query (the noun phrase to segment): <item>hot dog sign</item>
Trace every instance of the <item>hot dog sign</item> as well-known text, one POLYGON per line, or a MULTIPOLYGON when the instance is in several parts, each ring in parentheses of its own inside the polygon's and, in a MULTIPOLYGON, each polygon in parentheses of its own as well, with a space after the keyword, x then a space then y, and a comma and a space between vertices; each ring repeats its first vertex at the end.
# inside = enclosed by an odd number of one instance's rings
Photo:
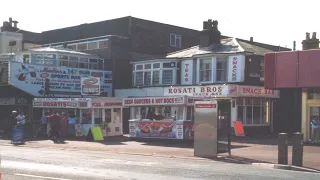
POLYGON ((84 95, 100 95, 100 78, 94 77, 84 77, 82 78, 81 79, 81 94, 84 95))

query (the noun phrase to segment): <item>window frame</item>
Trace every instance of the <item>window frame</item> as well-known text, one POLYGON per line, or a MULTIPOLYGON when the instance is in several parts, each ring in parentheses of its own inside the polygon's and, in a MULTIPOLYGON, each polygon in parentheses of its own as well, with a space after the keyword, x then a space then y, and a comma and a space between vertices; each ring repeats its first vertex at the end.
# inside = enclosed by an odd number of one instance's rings
POLYGON ((228 56, 218 56, 214 59, 216 59, 215 64, 215 82, 221 82, 219 83, 226 82, 228 81, 228 56), (224 71, 225 75, 225 80, 218 80, 217 78, 218 76, 217 77, 218 72, 217 74, 218 71, 224 71), (218 69, 218 62, 222 62, 225 63, 225 69, 218 69))
POLYGON ((170 46, 172 47, 181 48, 182 36, 177 34, 171 33, 170 34, 169 38, 170 40, 170 46), (177 44, 177 40, 179 40, 180 44, 178 46, 177 44), (173 42, 172 40, 172 36, 174 40, 173 42))
POLYGON ((202 58, 198 60, 199 64, 198 62, 198 69, 199 77, 198 75, 199 79, 199 83, 212 83, 213 81, 213 58, 202 58), (206 81, 202 80, 201 73, 203 71, 209 71, 209 70, 211 71, 211 75, 210 77, 211 79, 206 81), (203 69, 202 71, 201 66, 201 61, 205 61, 203 60, 208 60, 206 61, 210 62, 210 69, 203 69))
POLYGON ((140 86, 152 86, 169 85, 173 85, 176 83, 177 69, 177 65, 176 67, 177 62, 174 62, 175 64, 176 63, 174 67, 168 67, 164 68, 163 65, 165 63, 173 63, 173 62, 174 61, 167 61, 163 62, 149 62, 139 63, 133 64, 133 73, 132 71, 133 79, 133 87, 140 86), (163 71, 165 71, 166 70, 172 70, 172 83, 168 84, 163 84, 163 71), (137 84, 136 82, 137 78, 136 74, 139 72, 143 72, 143 81, 142 79, 143 84, 137 84), (150 73, 151 71, 151 77, 150 84, 146 84, 146 74, 144 73, 150 73), (157 81, 155 81, 156 79, 154 77, 156 71, 157 73, 158 71, 159 75, 158 83, 154 83, 157 81), (145 66, 150 64, 151 66, 151 68, 146 69, 145 66), (142 67, 142 69, 138 69, 137 67, 143 66, 142 67), (156 68, 155 66, 156 64, 156 68))
POLYGON ((242 122, 243 126, 270 126, 270 119, 266 119, 270 117, 270 116, 266 115, 270 112, 266 112, 268 108, 267 107, 269 103, 270 105, 270 100, 261 98, 238 98, 237 100, 236 98, 237 114, 237 120, 239 120, 239 107, 243 108, 242 109, 242 112, 243 118, 241 122, 242 122), (253 119, 254 115, 254 108, 252 107, 260 107, 260 121, 259 123, 255 123, 253 119), (249 124, 248 120, 249 121, 247 117, 247 108, 250 107, 251 109, 251 119, 249 124), (251 103, 255 100, 259 100, 261 102, 258 104, 251 103), (247 101, 250 100, 251 104, 246 104, 247 101), (266 113, 267 114, 265 115, 262 113, 266 113), (240 104, 239 101, 242 101, 240 104))

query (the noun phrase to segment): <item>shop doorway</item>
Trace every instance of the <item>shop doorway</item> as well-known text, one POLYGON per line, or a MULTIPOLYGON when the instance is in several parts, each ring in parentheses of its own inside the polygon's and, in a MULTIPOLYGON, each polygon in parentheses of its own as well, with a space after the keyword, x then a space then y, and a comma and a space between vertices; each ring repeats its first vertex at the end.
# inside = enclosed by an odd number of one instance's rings
POLYGON ((308 125, 309 128, 307 129, 309 130, 307 134, 307 138, 309 142, 311 139, 312 133, 311 135, 312 131, 311 126, 311 122, 313 119, 318 120, 320 119, 320 106, 310 106, 309 108, 309 112, 308 125))
POLYGON ((231 152, 231 104, 230 100, 218 100, 218 152, 221 153, 226 153, 226 152, 230 154, 231 152))

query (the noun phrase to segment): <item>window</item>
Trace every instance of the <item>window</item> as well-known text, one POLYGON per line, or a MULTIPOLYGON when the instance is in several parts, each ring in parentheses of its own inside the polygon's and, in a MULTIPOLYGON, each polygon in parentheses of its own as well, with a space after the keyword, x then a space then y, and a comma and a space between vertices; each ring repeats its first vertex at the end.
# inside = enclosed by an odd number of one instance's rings
POLYGON ((200 62, 200 82, 208 82, 212 81, 212 59, 201 59, 200 62))
POLYGON ((60 61, 59 64, 61 66, 66 66, 67 67, 69 63, 67 62, 69 61, 60 61))
POLYGON ((162 79, 162 84, 173 84, 173 70, 163 70, 162 79))
POLYGON ((69 45, 66 47, 73 50, 77 50, 77 45, 75 44, 71 45, 69 45))
POLYGON ((78 62, 74 62, 70 61, 69 63, 69 67, 74 68, 78 68, 78 62))
POLYGON ((89 44, 85 43, 81 43, 83 44, 78 44, 77 46, 77 50, 81 51, 86 50, 87 50, 87 45, 89 44))
POLYGON ((263 58, 260 62, 260 78, 264 78, 264 60, 263 58))
POLYGON ((89 42, 88 45, 88 50, 98 49, 98 42, 89 42))
POLYGON ((170 34, 170 46, 180 48, 181 46, 181 36, 179 35, 174 34, 170 34))
POLYGON ((28 54, 24 54, 23 57, 23 63, 28 64, 30 63, 30 55, 28 54))
POLYGON ((99 49, 108 48, 108 40, 102 40, 104 41, 99 41, 99 49))
POLYGON ((133 65, 133 86, 139 86, 144 85, 148 86, 153 85, 158 85, 163 84, 170 85, 175 83, 175 79, 176 73, 175 74, 176 68, 176 62, 166 62, 162 63, 153 63, 141 64, 133 65))
POLYGON ((254 98, 248 98, 246 99, 237 99, 237 113, 238 111, 237 118, 238 116, 237 121, 241 121, 244 125, 261 125, 268 124, 267 113, 267 101, 262 99, 254 98))
POLYGON ((223 82, 227 81, 227 56, 223 56, 225 57, 217 57, 216 60, 216 81, 218 82, 220 82, 218 81, 223 82))

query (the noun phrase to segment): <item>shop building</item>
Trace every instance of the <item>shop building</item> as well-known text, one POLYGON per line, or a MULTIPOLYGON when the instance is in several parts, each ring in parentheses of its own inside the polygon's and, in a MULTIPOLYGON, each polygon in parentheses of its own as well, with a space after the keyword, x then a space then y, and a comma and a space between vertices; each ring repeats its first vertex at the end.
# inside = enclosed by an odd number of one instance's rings
POLYGON ((278 122, 277 126, 278 132, 285 132, 291 134, 295 132, 302 132, 304 135, 304 140, 309 142, 311 133, 310 120, 313 118, 319 118, 320 106, 320 93, 319 89, 320 85, 319 76, 320 76, 319 59, 320 57, 319 42, 314 32, 310 38, 310 33, 306 33, 306 39, 302 41, 303 49, 302 51, 271 53, 267 53, 265 56, 265 88, 280 90, 281 94, 280 98, 275 105, 276 112, 275 112, 278 122))
POLYGON ((203 23, 203 30, 200 34, 200 41, 199 45, 168 54, 166 58, 150 59, 141 59, 138 61, 132 62, 133 68, 132 72, 133 88, 127 89, 115 89, 115 96, 124 98, 123 107, 130 107, 131 123, 138 119, 139 122, 147 116, 149 109, 165 117, 163 121, 175 121, 177 116, 179 120, 192 122, 193 103, 188 98, 204 99, 211 98, 219 99, 220 105, 228 114, 228 120, 233 121, 242 121, 247 134, 253 135, 258 133, 267 134, 273 131, 273 119, 272 115, 273 107, 273 101, 279 97, 279 92, 263 88, 263 64, 264 53, 273 52, 280 50, 290 50, 284 48, 253 42, 253 38, 248 41, 230 37, 226 38, 222 37, 217 27, 217 21, 210 20, 203 23), (179 99, 184 96, 187 99, 178 103, 171 103, 168 107, 167 103, 156 105, 152 103, 152 98, 173 99, 179 99), (133 102, 145 102, 141 104, 136 104, 133 102), (126 104, 130 101, 134 103, 126 104))
POLYGON ((0 55, 1 63, 1 74, 0 72, 1 87, 0 108, 1 116, 5 118, 0 120, 4 128, 9 130, 9 117, 12 110, 18 110, 22 111, 28 115, 27 123, 31 126, 32 122, 39 123, 44 110, 39 108, 33 109, 33 103, 34 98, 91 98, 97 96, 91 93, 82 91, 83 79, 97 79, 99 83, 96 84, 95 88, 98 88, 98 96, 111 97, 113 96, 112 91, 112 71, 106 70, 104 62, 99 56, 81 52, 73 51, 68 49, 58 48, 44 47, 42 48, 31 49, 27 51, 5 54, 0 55))

